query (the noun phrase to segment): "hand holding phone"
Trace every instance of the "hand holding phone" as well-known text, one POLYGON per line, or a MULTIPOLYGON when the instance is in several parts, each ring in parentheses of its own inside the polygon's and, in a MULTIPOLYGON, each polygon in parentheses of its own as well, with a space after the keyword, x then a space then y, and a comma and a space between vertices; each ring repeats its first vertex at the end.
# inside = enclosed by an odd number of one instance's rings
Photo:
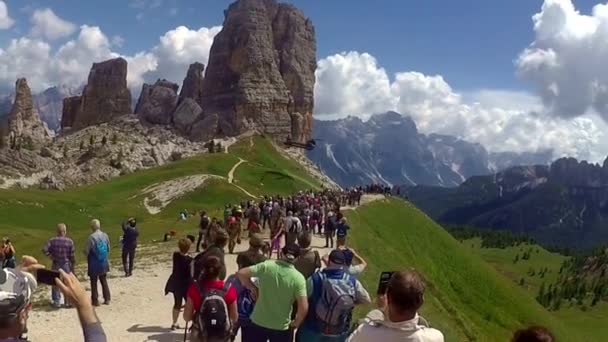
POLYGON ((48 285, 55 286, 56 284, 55 280, 56 278, 60 278, 60 274, 59 271, 50 270, 44 269, 39 269, 36 273, 37 282, 40 283, 48 285))
POLYGON ((381 273, 379 281, 377 295, 382 295, 386 294, 387 290, 388 284, 394 272, 395 271, 386 271, 381 273))

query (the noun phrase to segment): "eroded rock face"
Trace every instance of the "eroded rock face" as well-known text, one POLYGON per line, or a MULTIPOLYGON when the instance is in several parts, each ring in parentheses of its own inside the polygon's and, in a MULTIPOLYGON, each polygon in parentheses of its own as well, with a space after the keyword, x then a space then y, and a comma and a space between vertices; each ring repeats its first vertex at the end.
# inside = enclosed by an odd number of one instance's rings
POLYGON ((210 53, 209 63, 203 83, 202 107, 206 114, 217 114, 221 117, 223 133, 229 135, 239 134, 251 126, 251 121, 262 131, 278 139, 283 139, 291 136, 294 140, 303 141, 311 137, 312 127, 313 94, 316 64, 316 45, 314 28, 311 22, 296 8, 287 4, 278 4, 273 0, 241 0, 232 4, 225 13, 225 18, 222 31, 215 37, 210 53))
POLYGON ((195 123, 191 128, 189 137, 193 141, 206 141, 210 140, 214 138, 218 131, 218 126, 220 118, 217 114, 210 114, 203 119, 195 123))
POLYGON ((47 143, 52 139, 52 135, 45 124, 42 121, 37 110, 34 105, 30 88, 27 83, 26 79, 22 78, 16 81, 16 86, 15 99, 10 113, 8 117, 7 142, 8 147, 15 149, 25 148, 30 150, 37 149, 47 143))
POLYGON ((63 105, 61 121, 61 128, 64 129, 71 128, 73 125, 79 110, 80 110, 81 98, 80 96, 74 96, 72 97, 68 97, 63 99, 63 105))
POLYGON ((189 98, 193 99, 199 106, 202 102, 203 86, 204 72, 205 68, 204 64, 197 62, 190 65, 186 76, 183 82, 182 88, 179 97, 180 104, 184 99, 189 98))
POLYGON ((144 121, 153 124, 157 124, 166 125, 171 123, 172 119, 172 114, 177 103, 177 95, 178 85, 163 79, 164 80, 159 80, 153 85, 145 84, 143 85, 141 94, 135 109, 135 113, 144 121))
POLYGON ((173 123, 176 129, 177 129, 184 134, 188 134, 191 127, 193 123, 199 119, 202 113, 202 109, 193 98, 184 98, 180 103, 173 114, 173 123))
POLYGON ((99 63, 94 63, 91 70, 88 78, 88 82, 83 91, 80 101, 79 107, 74 116, 71 127, 76 130, 96 124, 108 122, 117 117, 131 113, 131 94, 127 86, 126 75, 127 77, 127 61, 122 58, 116 58, 99 63))

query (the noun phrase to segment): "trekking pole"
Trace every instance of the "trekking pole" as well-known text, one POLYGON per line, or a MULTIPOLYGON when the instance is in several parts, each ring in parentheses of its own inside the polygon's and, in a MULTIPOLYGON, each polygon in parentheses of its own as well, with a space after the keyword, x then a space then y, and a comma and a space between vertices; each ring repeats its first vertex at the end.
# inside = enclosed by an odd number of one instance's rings
POLYGON ((187 340, 188 326, 188 322, 186 322, 185 330, 184 333, 184 337, 183 342, 186 342, 187 340))

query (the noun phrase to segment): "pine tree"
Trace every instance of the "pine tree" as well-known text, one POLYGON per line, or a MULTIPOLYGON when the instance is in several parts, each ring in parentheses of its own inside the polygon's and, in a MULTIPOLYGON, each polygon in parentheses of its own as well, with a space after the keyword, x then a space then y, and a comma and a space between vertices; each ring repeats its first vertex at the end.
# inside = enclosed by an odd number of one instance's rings
POLYGON ((537 302, 538 302, 542 305, 543 305, 545 296, 545 284, 544 282, 542 283, 537 296, 536 298, 537 302))
POLYGON ((101 142, 103 146, 104 144, 104 147, 107 143, 107 137, 104 135, 101 142))
POLYGON ((95 144, 95 137, 92 135, 91 134, 89 141, 89 145, 92 146, 95 144))
POLYGON ((514 259, 513 262, 513 263, 517 263, 519 259, 519 254, 517 254, 514 259))
POLYGON ((64 145, 63 152, 63 157, 66 158, 68 157, 69 153, 69 149, 67 145, 68 144, 64 145))
POLYGON ((117 144, 118 140, 118 136, 115 132, 112 137, 111 142, 113 145, 117 144))
POLYGON ((85 144, 83 140, 82 142, 81 140, 80 145, 79 147, 80 151, 84 150, 85 144))
POLYGON ((524 286, 525 282, 524 278, 522 277, 519 282, 520 287, 521 286, 524 286))

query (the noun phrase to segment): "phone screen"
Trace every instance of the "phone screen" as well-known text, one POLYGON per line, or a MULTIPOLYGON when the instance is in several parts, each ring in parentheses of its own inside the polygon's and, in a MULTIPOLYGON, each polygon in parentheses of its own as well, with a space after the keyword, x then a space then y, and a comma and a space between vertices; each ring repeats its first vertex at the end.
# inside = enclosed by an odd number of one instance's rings
POLYGON ((391 272, 382 272, 380 276, 377 294, 386 294, 388 284, 394 272, 390 271, 391 272))
POLYGON ((42 269, 41 269, 36 272, 36 276, 38 283, 40 283, 48 285, 55 285, 55 279, 60 277, 60 273, 57 271, 42 269))

